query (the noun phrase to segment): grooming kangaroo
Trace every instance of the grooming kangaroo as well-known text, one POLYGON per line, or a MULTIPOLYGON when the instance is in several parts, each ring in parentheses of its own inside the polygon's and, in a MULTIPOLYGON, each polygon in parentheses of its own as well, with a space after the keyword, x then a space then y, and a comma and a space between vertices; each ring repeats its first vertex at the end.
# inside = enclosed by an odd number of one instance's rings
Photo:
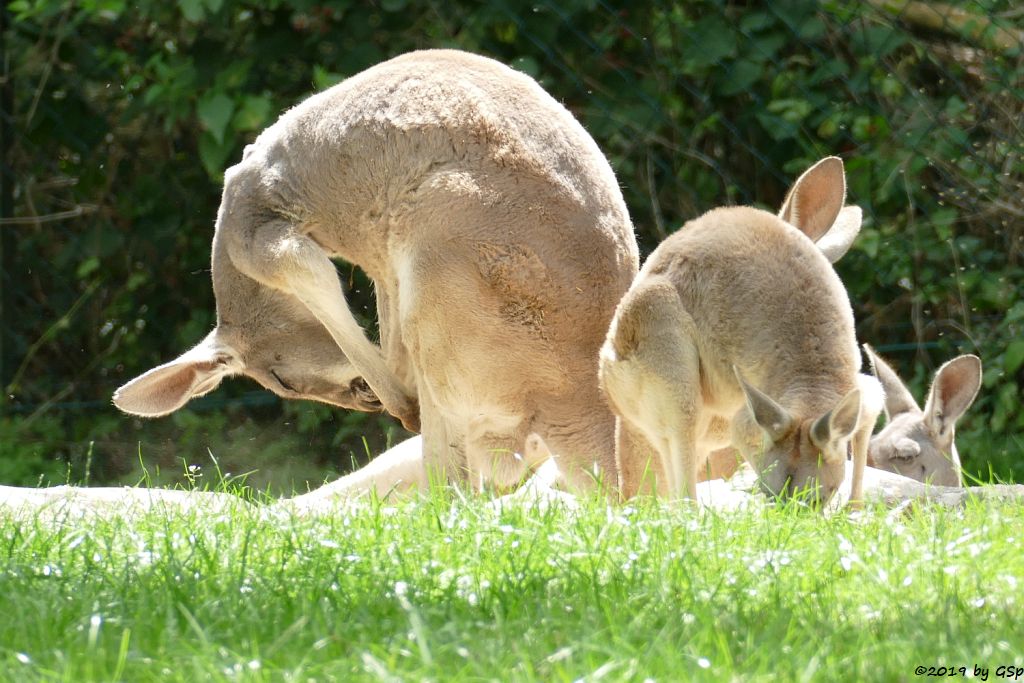
POLYGON ((595 361, 614 309, 638 269, 638 253, 632 227, 614 174, 595 143, 574 118, 532 79, 492 60, 453 50, 414 52, 382 63, 302 102, 262 133, 227 174, 213 242, 212 269, 218 316, 217 326, 196 348, 124 385, 114 395, 114 403, 127 413, 160 416, 215 388, 224 376, 242 373, 285 398, 305 398, 362 410, 387 409, 412 430, 422 425, 424 462, 451 479, 508 487, 521 479, 530 464, 515 457, 529 432, 541 433, 561 456, 560 467, 574 488, 591 488, 593 467, 613 473, 614 418, 599 392, 595 361), (362 268, 375 283, 381 347, 371 344, 347 307, 331 257, 339 257, 362 268))
MULTIPOLYGON (((855 465, 850 497, 859 501, 870 433, 883 401, 876 379, 858 373, 861 363, 848 296, 824 253, 813 243, 838 221, 847 222, 853 214, 843 210, 845 180, 841 160, 829 157, 812 167, 795 183, 778 216, 748 207, 718 208, 683 226, 655 249, 617 309, 600 356, 600 381, 617 416, 617 456, 622 476, 635 476, 656 451, 669 494, 695 497, 698 474, 712 451, 732 444, 759 474, 763 486, 776 496, 807 488, 821 502, 827 501, 843 481, 848 444, 852 443, 855 465)), ((637 481, 622 481, 626 496, 638 487, 637 481)))
POLYGON ((962 486, 961 465, 954 442, 956 421, 964 414, 974 400, 981 385, 982 373, 981 359, 973 355, 961 355, 943 364, 936 373, 923 411, 894 370, 865 343, 864 348, 875 374, 885 390, 886 426, 870 440, 868 461, 871 466, 903 475, 921 481, 943 486, 962 486))

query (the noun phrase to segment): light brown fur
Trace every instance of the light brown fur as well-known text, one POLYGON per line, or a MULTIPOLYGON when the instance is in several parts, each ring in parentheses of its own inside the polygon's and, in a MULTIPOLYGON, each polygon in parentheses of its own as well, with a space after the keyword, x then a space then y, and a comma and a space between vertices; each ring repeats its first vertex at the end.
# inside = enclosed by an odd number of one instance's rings
POLYGON ((943 364, 936 373, 923 411, 919 406, 896 372, 865 343, 864 348, 875 374, 885 390, 885 410, 887 423, 882 430, 871 438, 868 459, 870 466, 900 474, 919 481, 941 486, 963 486, 960 460, 955 444, 955 423, 971 405, 981 385, 982 375, 981 359, 973 355, 961 355, 943 364))
POLYGON ((361 410, 387 409, 411 429, 423 428, 423 462, 453 479, 506 487, 522 479, 528 466, 518 454, 529 431, 541 433, 558 453, 571 486, 593 487, 592 471, 613 472, 613 418, 597 387, 595 360, 615 306, 638 268, 638 254, 630 220, 611 167, 579 123, 532 79, 494 61, 467 53, 440 50, 410 53, 376 66, 298 105, 260 135, 226 176, 213 247, 213 278, 218 310, 218 326, 197 348, 123 386, 113 399, 123 411, 146 416, 164 415, 217 386, 223 376, 243 373, 283 397, 312 399, 361 410), (375 283, 381 347, 371 344, 347 307, 331 257, 339 257, 362 268, 375 283))
MULTIPOLYGON (((833 157, 820 162, 797 181, 779 216, 748 207, 718 208, 683 226, 653 252, 617 309, 602 351, 600 375, 603 387, 617 416, 617 457, 621 474, 634 472, 656 452, 670 494, 695 498, 698 477, 713 450, 732 445, 756 469, 765 487, 776 495, 806 489, 821 501, 829 499, 843 479, 848 444, 854 452, 853 499, 858 499, 870 432, 881 406, 881 391, 874 379, 859 374, 861 360, 854 334, 853 317, 846 292, 826 257, 808 237, 825 235, 841 215, 845 187, 841 162, 833 157)), ((622 482, 626 496, 636 489, 636 482, 622 482)))

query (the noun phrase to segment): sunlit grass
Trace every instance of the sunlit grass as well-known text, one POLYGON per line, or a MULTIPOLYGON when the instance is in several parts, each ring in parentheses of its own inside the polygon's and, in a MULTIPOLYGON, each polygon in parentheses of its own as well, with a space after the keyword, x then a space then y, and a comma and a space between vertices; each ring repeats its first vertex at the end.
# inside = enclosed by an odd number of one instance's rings
POLYGON ((566 680, 915 680, 914 666, 1024 665, 1024 507, 971 505, 962 511, 926 508, 895 516, 883 509, 826 518, 796 507, 721 515, 647 501, 624 507, 586 500, 580 510, 509 508, 495 512, 486 501, 442 493, 400 505, 369 504, 347 512, 302 518, 244 502, 218 512, 152 512, 135 519, 0 519, 0 680, 566 680))

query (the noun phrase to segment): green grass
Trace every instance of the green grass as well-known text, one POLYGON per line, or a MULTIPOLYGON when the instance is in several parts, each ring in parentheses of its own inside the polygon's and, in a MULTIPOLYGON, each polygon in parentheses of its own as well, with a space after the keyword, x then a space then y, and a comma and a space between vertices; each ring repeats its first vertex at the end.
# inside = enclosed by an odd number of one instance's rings
POLYGON ((1024 665, 1024 507, 971 505, 962 511, 926 508, 898 515, 879 509, 827 518, 793 506, 721 515, 647 501, 621 507, 586 501, 581 510, 488 509, 486 501, 441 493, 394 507, 378 504, 331 516, 297 518, 242 503, 225 512, 148 513, 138 519, 0 521, 0 680, 181 680, 565 680, 917 680, 915 666, 989 666, 1024 665))

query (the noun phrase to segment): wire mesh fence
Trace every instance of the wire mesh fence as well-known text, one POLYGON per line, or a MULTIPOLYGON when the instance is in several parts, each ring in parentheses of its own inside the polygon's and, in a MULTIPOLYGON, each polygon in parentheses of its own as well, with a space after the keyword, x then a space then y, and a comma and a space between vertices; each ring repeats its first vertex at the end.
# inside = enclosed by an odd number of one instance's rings
MULTIPOLYGON (((231 382, 167 420, 143 423, 117 413, 108 399, 116 386, 199 341, 214 323, 208 255, 222 172, 260 129, 301 98, 397 53, 424 47, 456 47, 490 55, 530 74, 577 115, 615 166, 645 254, 688 219, 715 205, 743 203, 777 207, 789 182, 812 160, 835 153, 847 162, 848 200, 865 208, 866 223, 852 252, 836 265, 855 306, 859 336, 888 356, 921 396, 934 368, 958 352, 978 353, 986 364, 982 394, 960 427, 959 441, 967 470, 1012 475, 1024 455, 1019 383, 1024 365, 1022 266, 1024 199, 1024 79, 1022 10, 1009 0, 947 3, 881 0, 859 3, 800 0, 784 3, 720 1, 613 3, 600 0, 472 3, 391 0, 369 3, 288 1, 182 0, 176 3, 16 1, 7 4, 3 29, 4 72, 0 92, 0 264, 0 411, 0 481, 83 478, 87 464, 93 480, 135 478, 141 469, 186 472, 183 463, 209 462, 210 453, 235 472, 259 469, 252 481, 289 487, 342 471, 402 434, 388 419, 281 401, 245 381, 231 382)), ((368 328, 373 330, 371 286, 358 271, 339 265, 368 328)))

